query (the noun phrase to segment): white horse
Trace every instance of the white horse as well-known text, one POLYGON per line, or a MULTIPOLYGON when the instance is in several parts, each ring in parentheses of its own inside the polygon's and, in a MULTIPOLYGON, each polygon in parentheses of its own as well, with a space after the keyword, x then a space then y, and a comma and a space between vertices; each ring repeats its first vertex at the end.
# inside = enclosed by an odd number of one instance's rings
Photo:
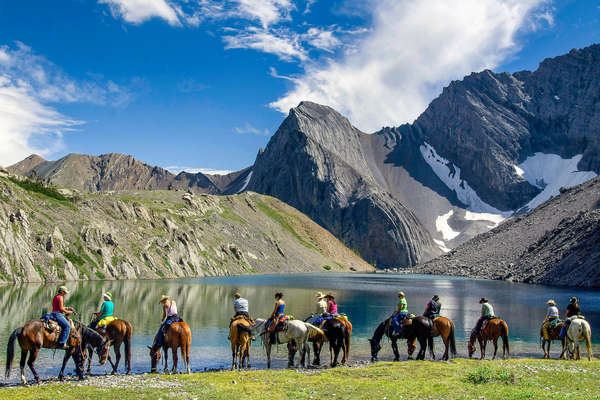
POLYGON ((588 356, 588 360, 591 361, 593 356, 592 352, 591 335, 591 328, 589 324, 586 320, 577 318, 572 320, 566 334, 567 348, 569 354, 569 358, 577 360, 580 360, 579 341, 585 340, 588 356))
MULTIPOLYGON (((299 364, 306 368, 307 357, 310 363, 310 348, 308 344, 308 340, 318 336, 325 337, 324 331, 313 325, 299 320, 288 320, 284 329, 275 333, 275 343, 288 343, 288 367, 293 367, 295 354, 298 349, 300 349, 300 359, 299 364)), ((269 334, 266 330, 266 320, 262 319, 256 319, 253 331, 260 335, 264 343, 267 357, 267 367, 270 368, 271 364, 271 351, 272 343, 268 339, 269 334)))

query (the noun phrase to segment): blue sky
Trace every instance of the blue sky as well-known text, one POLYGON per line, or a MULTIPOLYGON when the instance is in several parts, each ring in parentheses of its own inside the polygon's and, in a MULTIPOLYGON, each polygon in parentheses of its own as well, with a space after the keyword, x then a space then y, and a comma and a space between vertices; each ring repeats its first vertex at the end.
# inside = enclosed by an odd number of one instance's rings
POLYGON ((347 116, 359 128, 371 133, 380 127, 413 121, 449 81, 487 67, 501 72, 535 68, 540 61, 600 41, 600 0, 462 0, 458 3, 444 0, 298 0, 65 0, 58 2, 24 0, 0 2, 0 165, 9 165, 34 152, 52 160, 71 152, 94 154, 113 152, 129 154, 152 165, 196 169, 238 170, 252 164, 259 148, 264 147, 291 107, 304 98, 333 106, 347 116))

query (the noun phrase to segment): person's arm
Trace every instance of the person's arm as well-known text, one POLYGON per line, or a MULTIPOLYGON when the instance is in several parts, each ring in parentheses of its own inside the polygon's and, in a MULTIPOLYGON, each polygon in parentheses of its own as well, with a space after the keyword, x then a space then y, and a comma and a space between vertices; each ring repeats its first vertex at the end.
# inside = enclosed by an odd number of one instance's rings
POLYGON ((272 313, 270 318, 274 318, 276 316, 276 312, 278 308, 279 304, 279 301, 278 300, 275 304, 275 306, 272 313))
POLYGON ((65 307, 64 304, 64 300, 63 296, 60 296, 59 301, 59 308, 60 312, 66 314, 66 315, 70 315, 71 314, 73 309, 70 307, 65 307))
POLYGON ((163 305, 162 311, 162 315, 161 322, 164 322, 166 320, 167 312, 167 307, 168 309, 166 302, 163 305))
POLYGON ((486 314, 486 309, 485 305, 482 305, 481 312, 481 317, 485 316, 486 314))

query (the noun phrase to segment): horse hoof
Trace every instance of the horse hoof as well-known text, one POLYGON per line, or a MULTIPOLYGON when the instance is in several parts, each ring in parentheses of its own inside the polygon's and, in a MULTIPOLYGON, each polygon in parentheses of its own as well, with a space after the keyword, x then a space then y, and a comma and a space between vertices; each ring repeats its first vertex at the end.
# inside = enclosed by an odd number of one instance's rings
POLYGON ((400 361, 399 358, 394 358, 393 361, 395 362, 399 362, 400 361))

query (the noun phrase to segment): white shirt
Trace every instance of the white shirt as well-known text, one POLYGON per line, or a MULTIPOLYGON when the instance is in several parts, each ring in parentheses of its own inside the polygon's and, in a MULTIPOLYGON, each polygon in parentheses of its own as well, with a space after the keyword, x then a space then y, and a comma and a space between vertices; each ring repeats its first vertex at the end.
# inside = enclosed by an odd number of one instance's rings
POLYGON ((327 309, 328 305, 326 300, 325 299, 321 299, 317 302, 316 313, 317 314, 321 314, 327 312, 327 309))
POLYGON ((239 298, 239 299, 234 300, 234 308, 235 312, 244 312, 248 313, 249 311, 248 301, 247 300, 243 298, 239 298))
POLYGON ((547 317, 559 317, 559 311, 557 307, 555 306, 549 306, 547 312, 547 317))

